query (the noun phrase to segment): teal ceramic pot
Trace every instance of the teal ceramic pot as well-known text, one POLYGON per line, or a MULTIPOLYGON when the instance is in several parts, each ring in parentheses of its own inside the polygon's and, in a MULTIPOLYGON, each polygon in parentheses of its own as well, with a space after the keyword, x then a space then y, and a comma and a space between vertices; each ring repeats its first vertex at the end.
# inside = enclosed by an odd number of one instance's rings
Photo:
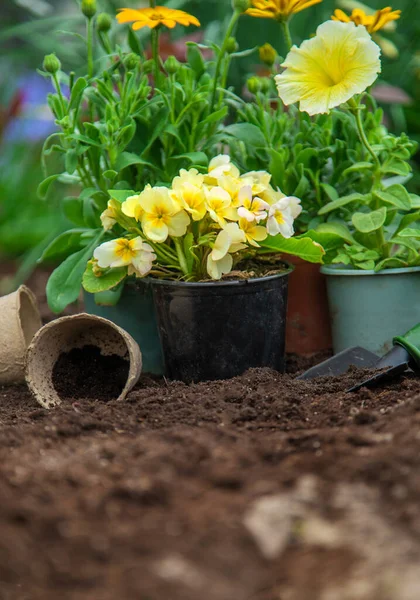
POLYGON ((394 336, 402 335, 420 322, 420 267, 384 270, 379 272, 355 270, 330 265, 321 267, 321 272, 327 276, 327 286, 332 328, 334 354, 353 346, 361 346, 382 356, 392 348, 392 340, 394 336))
POLYGON ((138 342, 142 355, 144 372, 163 376, 164 370, 162 351, 157 326, 152 292, 150 286, 142 282, 126 283, 119 302, 114 306, 102 306, 95 303, 94 295, 85 292, 84 296, 86 312, 108 319, 128 332, 138 342))

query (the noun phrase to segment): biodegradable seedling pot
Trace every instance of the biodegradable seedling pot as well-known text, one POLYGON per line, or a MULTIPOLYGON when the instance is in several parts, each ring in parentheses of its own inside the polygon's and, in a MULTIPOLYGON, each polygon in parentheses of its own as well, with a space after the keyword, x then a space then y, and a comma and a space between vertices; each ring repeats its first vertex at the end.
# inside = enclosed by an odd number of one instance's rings
POLYGON ((245 280, 193 283, 157 280, 151 280, 154 296, 159 332, 162 344, 166 374, 170 379, 191 382, 230 378, 241 374, 251 367, 267 367, 283 372, 285 365, 285 338, 288 278, 293 267, 287 267, 284 272, 272 276, 245 280))
POLYGON ((26 351, 34 336, 42 325, 41 319, 34 294, 25 286, 21 286, 18 290, 4 297, 0 297, 0 384, 13 384, 25 382, 25 359, 26 351))
POLYGON ((321 266, 321 270, 327 277, 328 295, 332 325, 334 354, 354 346, 361 346, 381 356, 392 350, 394 337, 405 333, 420 322, 420 267, 384 270, 377 272, 343 268, 337 265, 321 266))
MULTIPOLYGON (((142 356, 138 345, 127 332, 110 321, 102 318, 86 314, 79 314, 60 318, 46 325, 39 331, 28 348, 26 370, 26 380, 29 387, 38 402, 45 408, 50 408, 61 403, 62 399, 54 388, 52 376, 54 366, 61 354, 76 348, 82 348, 86 346, 97 346, 103 355, 109 355, 116 354, 129 361, 129 371, 126 383, 117 400, 123 400, 139 379, 142 368, 142 356)), ((114 377, 111 370, 108 377, 114 377)))

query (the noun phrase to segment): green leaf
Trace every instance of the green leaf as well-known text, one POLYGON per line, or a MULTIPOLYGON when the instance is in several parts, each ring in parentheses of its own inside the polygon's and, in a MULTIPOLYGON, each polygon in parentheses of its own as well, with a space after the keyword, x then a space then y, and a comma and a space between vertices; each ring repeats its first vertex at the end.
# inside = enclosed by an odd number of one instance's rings
POLYGON ((386 191, 374 191, 373 196, 381 201, 392 205, 404 210, 411 210, 411 200, 409 195, 406 189, 401 185, 398 184, 390 186, 386 191))
POLYGON ((131 196, 136 195, 136 192, 132 190, 118 190, 112 189, 114 190, 108 190, 109 196, 110 194, 111 199, 115 200, 121 203, 123 203, 127 198, 131 196))
POLYGON ((222 108, 212 113, 202 121, 201 125, 206 125, 211 124, 218 121, 223 121, 226 116, 228 113, 228 108, 227 106, 223 106, 222 108))
POLYGON ((328 184, 321 184, 321 187, 324 191, 330 200, 330 201, 334 201, 338 200, 339 196, 338 193, 334 187, 328 184))
POLYGON ((71 92, 70 99, 69 110, 78 109, 84 91, 88 84, 86 80, 81 76, 74 84, 71 92))
POLYGON ((363 161, 354 164, 343 171, 342 176, 348 176, 346 175, 356 172, 354 173, 359 173, 360 171, 369 170, 373 167, 372 163, 363 161))
POLYGON ((188 270, 190 272, 191 272, 193 267, 194 261, 194 254, 192 254, 191 250, 192 246, 194 243, 194 238, 193 233, 190 232, 184 236, 183 243, 183 248, 185 257, 187 262, 188 270))
POLYGON ((68 174, 73 174, 75 171, 77 167, 78 163, 78 157, 77 152, 73 149, 71 149, 66 152, 65 159, 65 167, 68 174))
POLYGON ((192 153, 187 153, 179 155, 173 156, 168 160, 178 160, 182 159, 188 161, 192 165, 207 167, 209 162, 207 155, 203 152, 190 152, 192 153))
POLYGON ((420 196, 416 195, 417 194, 410 193, 409 195, 410 197, 412 209, 420 209, 420 196))
POLYGON ((355 244, 356 242, 354 238, 350 232, 347 226, 341 223, 335 222, 329 222, 325 223, 319 224, 316 230, 320 233, 333 234, 337 235, 343 240, 351 244, 355 244))
POLYGON ((386 174, 393 174, 403 176, 407 176, 411 171, 410 165, 406 162, 400 159, 396 158, 386 162, 382 168, 382 172, 386 174))
POLYGON ((260 243, 260 245, 263 251, 290 254, 312 263, 322 263, 323 257, 325 255, 325 251, 322 246, 308 237, 292 238, 287 239, 280 235, 272 237, 270 235, 266 240, 260 243))
POLYGON ((333 211, 343 207, 353 202, 359 202, 363 201, 364 197, 362 194, 356 193, 352 193, 354 194, 347 195, 329 203, 324 206, 318 211, 318 215, 322 215, 327 214, 333 211))
POLYGON ((71 303, 77 300, 80 292, 83 274, 86 268, 86 262, 90 259, 95 248, 103 235, 101 231, 87 247, 68 257, 59 267, 54 270, 49 279, 46 288, 48 302, 49 306, 54 313, 60 313, 71 303))
POLYGON ((420 211, 418 211, 404 216, 401 220, 399 225, 394 235, 398 235, 400 231, 401 231, 406 228, 413 223, 420 221, 420 211))
POLYGON ((250 123, 239 123, 237 124, 229 125, 223 129, 223 133, 236 138, 253 147, 254 148, 264 148, 268 145, 262 133, 260 128, 250 123))
POLYGON ((61 174, 55 174, 57 175, 52 175, 43 180, 39 185, 37 191, 38 196, 42 199, 45 199, 51 184, 59 178, 61 174))
POLYGON ((386 258, 378 263, 375 268, 375 271, 378 271, 389 268, 403 268, 407 267, 407 262, 397 258, 386 258))
POLYGON ((373 270, 375 267, 375 261, 373 260, 369 260, 357 263, 356 264, 357 268, 363 270, 373 270))
POLYGON ((138 164, 154 168, 154 165, 146 160, 143 159, 139 156, 133 153, 123 152, 118 158, 115 164, 116 171, 120 171, 129 166, 138 164))
POLYGON ((420 229, 416 228, 407 228, 400 231, 399 230, 398 236, 403 238, 405 238, 403 237, 420 239, 420 229))
POLYGON ((127 268, 125 267, 110 269, 105 273, 99 277, 93 273, 92 263, 89 262, 83 275, 82 282, 83 287, 87 292, 95 294, 97 293, 106 291, 111 289, 118 285, 127 275, 127 268))
POLYGON ((80 250, 82 246, 86 246, 82 242, 82 236, 91 233, 90 229, 81 228, 79 229, 71 229, 61 234, 50 243, 43 253, 39 261, 39 262, 50 261, 62 261, 70 255, 80 250))
POLYGON ((385 223, 387 212, 385 206, 379 209, 368 213, 363 213, 359 212, 354 214, 352 218, 352 222, 356 229, 362 233, 369 233, 378 230, 385 223))
POLYGON ((205 70, 205 63, 202 54, 198 48, 196 43, 192 42, 186 42, 187 50, 187 61, 190 66, 196 73, 196 78, 199 79, 205 70))
POLYGON ((337 235, 334 233, 330 233, 320 232, 316 230, 309 230, 309 231, 296 239, 303 237, 308 237, 319 244, 323 247, 326 253, 339 248, 343 246, 343 241, 342 237, 337 235))

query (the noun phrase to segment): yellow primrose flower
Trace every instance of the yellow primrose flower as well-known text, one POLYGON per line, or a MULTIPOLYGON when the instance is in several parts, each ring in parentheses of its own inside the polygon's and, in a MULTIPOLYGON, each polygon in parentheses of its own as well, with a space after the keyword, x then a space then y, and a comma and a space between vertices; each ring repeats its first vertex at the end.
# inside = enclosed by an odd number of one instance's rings
POLYGON ((178 24, 185 26, 195 25, 200 26, 199 20, 195 17, 181 10, 161 6, 157 6, 153 8, 146 8, 136 9, 122 8, 117 15, 117 19, 120 24, 133 22, 132 30, 138 30, 144 27, 148 27, 152 29, 162 25, 172 29, 178 24))
POLYGON ((229 223, 218 235, 213 246, 213 248, 207 259, 207 271, 211 278, 217 280, 221 279, 222 275, 230 272, 233 265, 233 260, 230 254, 246 248, 246 235, 239 227, 237 223, 229 223))
POLYGON ((228 192, 219 186, 217 186, 210 189, 206 189, 205 193, 206 195, 206 206, 211 218, 223 228, 227 225, 226 218, 232 221, 236 221, 238 218, 236 209, 233 206, 231 197, 228 192))
POLYGON ((94 250, 94 257, 98 262, 99 268, 114 268, 127 266, 129 275, 134 274, 142 278, 149 273, 152 267, 152 264, 156 257, 151 246, 138 237, 130 240, 121 238, 104 243, 94 250))
POLYGON ((111 230, 116 223, 116 214, 114 209, 112 205, 113 201, 109 200, 107 205, 107 209, 104 210, 100 216, 101 223, 104 230, 107 231, 111 230))
POLYGON ((140 203, 140 195, 134 195, 127 198, 121 205, 121 209, 124 214, 129 217, 133 218, 137 221, 140 221, 142 216, 143 210, 140 203))
POLYGON ((287 197, 280 200, 270 207, 267 223, 267 230, 269 235, 274 236, 280 234, 285 238, 291 238, 294 234, 292 210, 289 201, 287 197))
POLYGON ((208 173, 212 178, 216 179, 222 176, 229 175, 235 178, 239 178, 240 174, 239 169, 235 165, 231 163, 231 159, 229 155, 219 155, 210 161, 208 169, 208 173))
POLYGON ((255 247, 259 247, 259 244, 257 242, 265 240, 268 236, 266 228, 264 226, 258 225, 257 226, 255 222, 251 222, 244 218, 240 218, 239 223, 240 229, 244 232, 246 240, 249 244, 255 247))
POLYGON ((189 171, 183 170, 180 171, 180 176, 173 178, 171 197, 181 208, 186 210, 191 216, 194 221, 199 221, 204 217, 207 211, 205 201, 205 195, 203 187, 204 176, 198 173, 197 169, 190 169, 189 171))
POLYGON ((397 10, 393 11, 391 7, 387 7, 377 11, 373 14, 369 15, 363 9, 355 8, 350 16, 340 9, 336 9, 333 16, 331 18, 335 21, 346 22, 344 23, 352 22, 358 25, 363 25, 370 34, 374 33, 384 28, 387 24, 400 18, 401 14, 401 10, 397 10))
POLYGON ((268 212, 270 205, 266 202, 258 197, 253 197, 251 185, 247 185, 242 187, 239 193, 239 198, 241 205, 238 209, 238 216, 243 219, 251 223, 255 221, 257 223, 267 218, 268 212))
POLYGON ((288 54, 284 63, 285 71, 275 77, 279 95, 285 106, 300 101, 300 110, 312 115, 323 113, 348 101, 355 95, 364 92, 376 79, 381 70, 380 49, 372 40, 366 28, 350 23, 328 21, 318 27, 315 37, 302 43, 299 49, 295 45, 288 54))
POLYGON ((292 15, 312 6, 320 3, 323 0, 252 0, 253 8, 249 8, 245 13, 251 16, 262 18, 269 18, 281 21, 288 20, 292 15))
POLYGON ((252 188, 252 195, 259 195, 268 189, 270 185, 271 178, 271 174, 265 171, 251 171, 241 176, 241 181, 243 185, 250 185, 252 188))
POLYGON ((172 200, 168 188, 164 187, 151 187, 149 184, 139 196, 139 203, 142 210, 141 217, 142 228, 145 234, 150 240, 160 243, 165 242, 169 235, 175 237, 179 237, 184 235, 190 222, 188 215, 184 210, 180 210, 178 205, 172 200))

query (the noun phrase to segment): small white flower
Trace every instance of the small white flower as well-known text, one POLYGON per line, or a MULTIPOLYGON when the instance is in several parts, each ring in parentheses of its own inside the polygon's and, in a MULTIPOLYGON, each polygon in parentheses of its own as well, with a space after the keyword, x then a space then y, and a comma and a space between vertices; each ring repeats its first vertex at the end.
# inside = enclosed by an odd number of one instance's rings
POLYGON ((289 203, 289 198, 283 198, 270 207, 267 225, 267 230, 270 236, 274 236, 280 234, 285 238, 291 238, 294 234, 292 210, 289 203))
POLYGON ((288 197, 289 202, 289 206, 290 206, 293 219, 296 219, 302 212, 301 200, 299 198, 295 197, 288 197))
POLYGON ((108 201, 107 209, 100 214, 100 219, 104 230, 107 231, 111 230, 116 223, 116 217, 115 212, 111 205, 110 206, 111 201, 108 201))
POLYGON ((103 243, 94 252, 94 257, 98 262, 99 268, 115 268, 128 266, 128 275, 134 274, 139 277, 143 277, 149 273, 152 267, 152 264, 156 257, 151 246, 139 237, 130 240, 122 238, 103 243))

